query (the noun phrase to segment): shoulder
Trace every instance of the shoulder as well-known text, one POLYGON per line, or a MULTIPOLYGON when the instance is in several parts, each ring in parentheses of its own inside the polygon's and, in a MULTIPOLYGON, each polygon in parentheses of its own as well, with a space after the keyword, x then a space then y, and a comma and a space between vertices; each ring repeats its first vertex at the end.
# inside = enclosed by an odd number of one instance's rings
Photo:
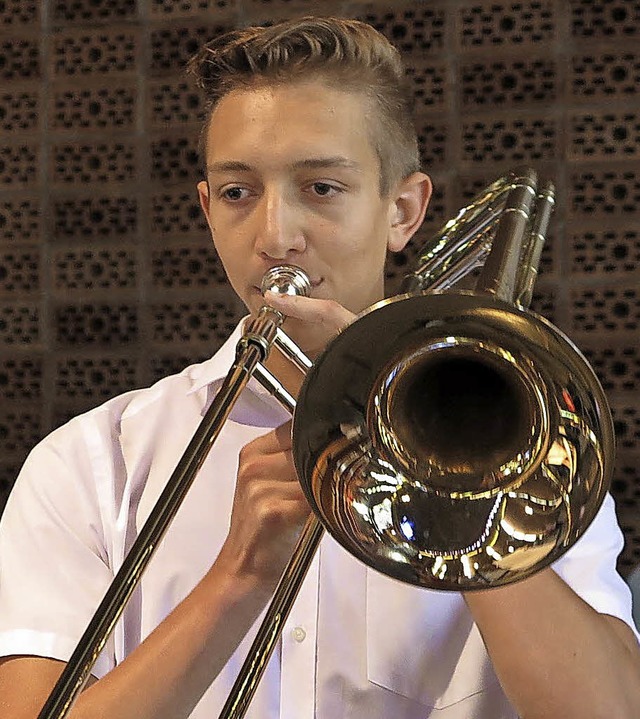
POLYGON ((85 412, 79 414, 51 432, 38 446, 43 448, 48 447, 59 447, 84 441, 97 431, 107 436, 120 434, 123 423, 134 420, 141 415, 149 414, 159 410, 168 403, 175 405, 187 401, 190 396, 198 394, 194 383, 200 373, 203 363, 189 366, 179 373, 161 379, 150 386, 135 389, 119 395, 85 412))
POLYGON ((119 468, 123 466, 123 445, 132 438, 151 437, 161 424, 163 430, 187 415, 197 415, 205 400, 202 392, 193 392, 193 377, 197 374, 199 365, 191 365, 180 373, 162 379, 151 386, 133 390, 117 396, 90 410, 74 417, 50 433, 31 450, 16 481, 16 489, 26 482, 42 487, 51 484, 61 487, 73 481, 76 487, 81 483, 95 484, 101 481, 111 484, 116 476, 122 474, 119 468))

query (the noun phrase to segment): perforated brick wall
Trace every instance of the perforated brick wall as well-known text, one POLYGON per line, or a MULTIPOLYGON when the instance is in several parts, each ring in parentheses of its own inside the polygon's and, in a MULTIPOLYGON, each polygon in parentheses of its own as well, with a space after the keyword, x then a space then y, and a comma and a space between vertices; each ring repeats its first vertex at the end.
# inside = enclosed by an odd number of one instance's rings
POLYGON ((227 285, 195 193, 198 168, 196 148, 202 99, 182 69, 201 42, 237 26, 322 11, 364 19, 389 37, 403 53, 414 96, 421 157, 436 186, 427 219, 412 243, 387 263, 388 289, 393 294, 424 240, 486 184, 516 164, 529 164, 557 184, 558 205, 542 258, 533 307, 566 330, 591 361, 611 401, 619 444, 613 487, 627 541, 620 565, 623 572, 640 561, 640 237, 638 227, 640 208, 640 0, 412 0, 24 0, 0 2, 0 462, 0 507, 30 446, 58 424, 120 392, 143 385, 211 355, 229 333, 244 310, 227 285))

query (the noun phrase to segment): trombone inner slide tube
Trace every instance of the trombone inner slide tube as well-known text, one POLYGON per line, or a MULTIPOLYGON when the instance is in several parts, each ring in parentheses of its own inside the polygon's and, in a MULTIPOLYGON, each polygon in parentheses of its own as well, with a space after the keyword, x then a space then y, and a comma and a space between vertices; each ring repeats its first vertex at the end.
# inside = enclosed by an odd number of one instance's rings
MULTIPOLYGON (((90 676, 91 671, 162 538, 182 503, 197 474, 237 400, 259 363, 265 360, 272 346, 277 340, 277 331, 284 320, 282 314, 265 305, 255 318, 249 321, 237 348, 236 359, 222 385, 196 431, 108 590, 39 714, 37 719, 60 719, 66 717, 90 676)), ((309 278, 300 268, 284 265, 270 269, 262 280, 262 293, 268 289, 279 293, 308 295, 311 287, 309 278)))

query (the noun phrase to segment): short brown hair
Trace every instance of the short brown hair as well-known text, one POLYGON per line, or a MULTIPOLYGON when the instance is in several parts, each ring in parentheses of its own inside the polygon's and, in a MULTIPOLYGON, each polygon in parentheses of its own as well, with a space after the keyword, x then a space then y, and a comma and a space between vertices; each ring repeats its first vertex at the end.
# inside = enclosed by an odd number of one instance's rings
POLYGON ((305 79, 320 79, 339 89, 364 93, 377 109, 371 129, 372 142, 380 162, 380 194, 386 195, 394 183, 419 169, 418 143, 412 116, 412 101, 399 52, 388 40, 368 24, 349 19, 305 17, 286 21, 267 27, 251 27, 232 31, 215 38, 204 46, 189 62, 188 71, 195 76, 199 87, 205 91, 205 115, 200 147, 204 157, 206 133, 211 116, 219 101, 232 90, 254 87, 258 84, 276 84, 305 79))

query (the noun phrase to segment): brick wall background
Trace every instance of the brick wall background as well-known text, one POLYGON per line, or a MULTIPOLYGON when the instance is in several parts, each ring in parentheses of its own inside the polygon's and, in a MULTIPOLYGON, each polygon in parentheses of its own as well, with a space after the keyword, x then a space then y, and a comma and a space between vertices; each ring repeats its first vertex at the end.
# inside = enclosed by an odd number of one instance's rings
POLYGON ((619 448, 613 489, 627 542, 620 566, 623 573, 640 561, 640 162, 640 0, 477 0, 357 2, 320 0, 4 0, 0 12, 0 508, 30 446, 66 419, 127 389, 143 385, 210 355, 229 333, 243 310, 227 286, 208 237, 195 192, 199 97, 181 72, 185 61, 203 41, 232 27, 319 11, 364 19, 385 33, 402 50, 415 89, 422 158, 437 187, 431 211, 414 245, 388 266, 391 291, 410 262, 419 242, 463 206, 474 191, 516 164, 529 164, 558 184, 558 207, 544 254, 533 307, 564 329, 588 356, 605 387, 613 409, 619 448))

